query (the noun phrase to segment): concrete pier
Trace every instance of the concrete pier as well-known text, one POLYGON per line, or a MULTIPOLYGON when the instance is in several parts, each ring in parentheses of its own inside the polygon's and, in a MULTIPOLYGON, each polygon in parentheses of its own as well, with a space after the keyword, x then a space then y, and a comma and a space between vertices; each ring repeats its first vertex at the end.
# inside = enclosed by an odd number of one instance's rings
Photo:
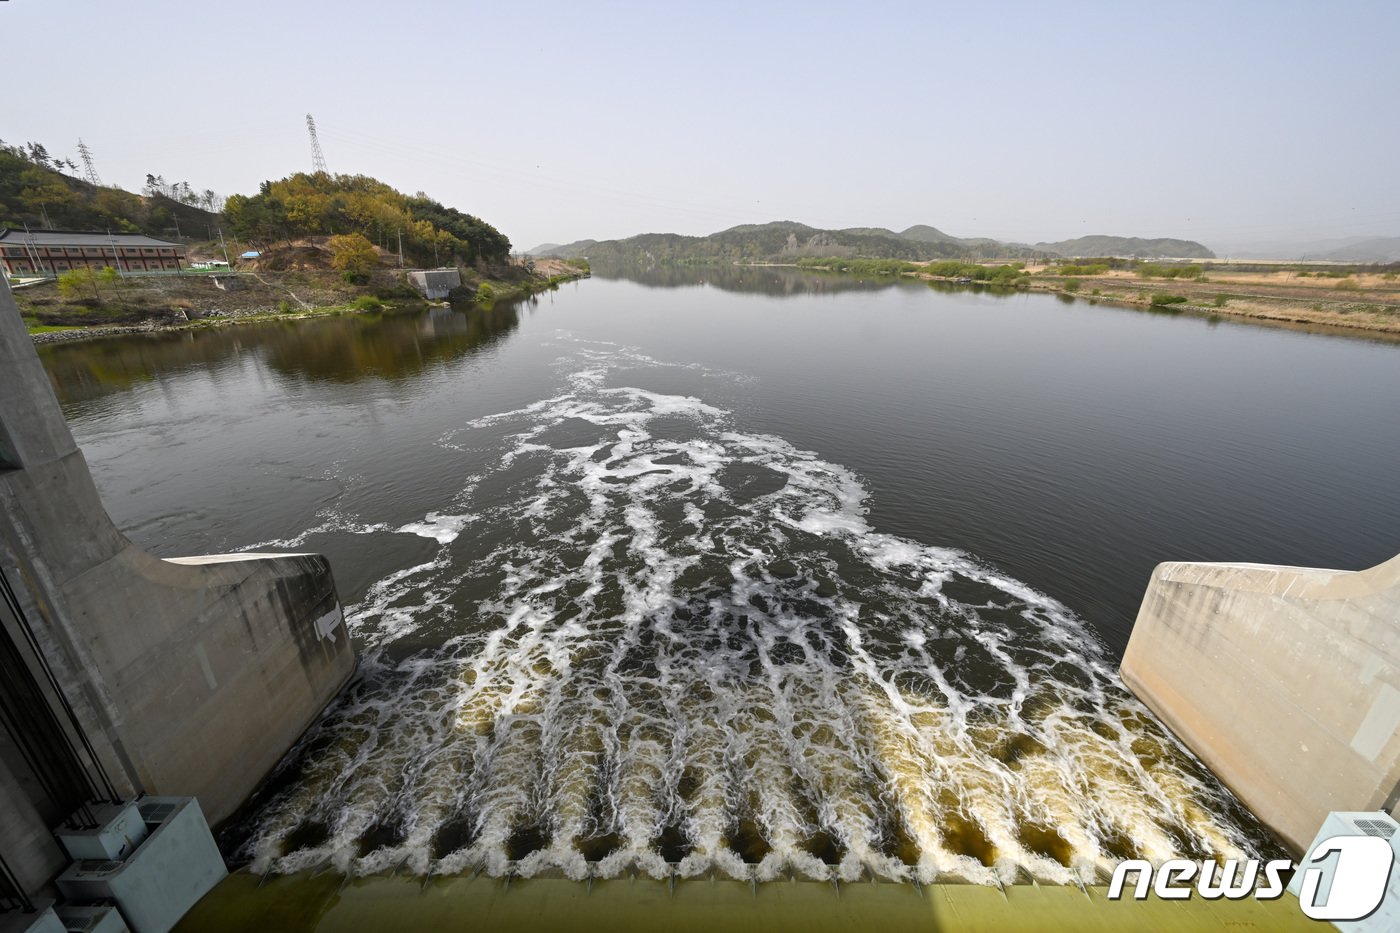
POLYGON ((85 798, 158 794, 195 796, 212 824, 226 818, 246 799, 352 675, 356 659, 328 564, 320 555, 230 555, 161 561, 134 545, 113 525, 103 507, 82 454, 75 443, 6 284, 0 282, 0 585, 0 665, 0 711, 7 713, 0 729, 0 852, 25 889, 37 891, 67 863, 48 831, 85 798))
POLYGON ((1244 564, 1165 563, 1155 568, 1120 669, 1124 681, 1239 798, 1298 853, 1306 847, 1329 811, 1400 811, 1400 561, 1400 556, 1368 570, 1353 572, 1244 564))

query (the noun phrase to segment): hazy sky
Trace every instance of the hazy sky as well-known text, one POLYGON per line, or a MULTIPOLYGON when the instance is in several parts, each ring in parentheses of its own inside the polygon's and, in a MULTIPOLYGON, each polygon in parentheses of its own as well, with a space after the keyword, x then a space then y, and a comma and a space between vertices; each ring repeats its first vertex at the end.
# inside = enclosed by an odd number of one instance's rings
POLYGON ((1193 238, 1219 249, 1248 242, 1400 234, 1400 2, 1014 3, 606 3, 247 0, 206 4, 177 0, 9 0, 0 3, 0 56, 12 81, 0 117, 0 137, 11 143, 35 140, 76 161, 79 135, 92 147, 102 180, 138 191, 148 171, 230 195, 311 166, 304 114, 314 113, 330 170, 370 174, 408 192, 419 190, 498 225, 517 246, 664 231, 700 234, 739 224, 790 218, 820 227, 934 225, 950 233, 1034 241, 1096 233, 1193 238))

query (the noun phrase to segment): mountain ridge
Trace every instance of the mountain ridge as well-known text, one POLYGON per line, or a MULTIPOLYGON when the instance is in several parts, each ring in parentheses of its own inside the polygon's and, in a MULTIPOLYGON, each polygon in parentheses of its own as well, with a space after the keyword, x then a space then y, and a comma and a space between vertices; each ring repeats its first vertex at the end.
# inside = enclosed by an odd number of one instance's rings
POLYGON ((960 238, 928 225, 914 225, 899 233, 882 227, 818 228, 793 221, 776 221, 762 224, 742 224, 703 236, 663 233, 645 233, 617 240, 581 240, 566 244, 545 243, 525 252, 528 256, 563 258, 587 257, 590 261, 634 264, 777 261, 807 257, 872 258, 923 261, 942 259, 1044 259, 1108 256, 1135 258, 1215 258, 1213 251, 1195 241, 1172 238, 1142 238, 1098 235, 1031 245, 1006 242, 990 238, 960 238))

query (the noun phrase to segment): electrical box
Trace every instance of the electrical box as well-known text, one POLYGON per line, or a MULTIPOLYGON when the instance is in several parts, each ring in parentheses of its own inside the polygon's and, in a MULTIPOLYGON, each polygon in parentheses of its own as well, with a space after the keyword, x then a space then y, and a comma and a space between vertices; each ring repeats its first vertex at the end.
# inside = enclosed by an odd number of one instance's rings
POLYGON ((70 858, 76 861, 87 859, 124 859, 147 837, 148 830, 135 801, 123 804, 93 804, 87 809, 98 823, 98 827, 74 829, 64 825, 54 833, 70 858))
POLYGON ((55 909, 66 933, 131 933, 116 906, 78 906, 66 905, 55 909))
POLYGON ((86 859, 78 861, 59 876, 55 884, 67 899, 76 902, 114 901, 132 933, 167 933, 202 896, 226 876, 228 872, 196 799, 187 797, 144 797, 135 803, 149 834, 123 859, 86 859))
POLYGON ((19 911, 0 913, 0 933, 67 933, 52 906, 53 901, 41 899, 34 901, 35 912, 27 913, 19 911))

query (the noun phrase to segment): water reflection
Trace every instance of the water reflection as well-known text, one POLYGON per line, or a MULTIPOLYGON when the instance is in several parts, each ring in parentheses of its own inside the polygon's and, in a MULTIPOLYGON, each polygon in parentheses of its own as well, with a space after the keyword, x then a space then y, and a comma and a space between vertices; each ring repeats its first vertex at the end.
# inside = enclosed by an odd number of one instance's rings
POLYGON ((855 291, 876 291, 909 284, 909 280, 894 276, 857 276, 805 270, 794 267, 771 266, 707 265, 703 266, 658 266, 644 269, 633 266, 593 266, 592 276, 603 279, 631 281, 652 288, 685 288, 710 286, 723 291, 785 296, 829 295, 855 291))
POLYGON ((247 354, 256 354, 270 370, 291 380, 350 384, 368 376, 397 381, 414 377, 504 338, 520 325, 520 304, 500 303, 491 308, 417 308, 304 320, 242 325, 44 346, 39 350, 57 395, 66 408, 87 403, 169 376, 197 371, 216 375, 247 354))
POLYGON ((788 297, 881 291, 894 288, 926 288, 945 294, 967 293, 1004 298, 1025 294, 1019 289, 976 282, 968 283, 923 280, 899 275, 869 275, 810 270, 789 266, 733 265, 657 266, 649 268, 604 265, 593 267, 592 276, 602 279, 630 281, 651 288, 688 288, 710 286, 722 291, 788 297))

